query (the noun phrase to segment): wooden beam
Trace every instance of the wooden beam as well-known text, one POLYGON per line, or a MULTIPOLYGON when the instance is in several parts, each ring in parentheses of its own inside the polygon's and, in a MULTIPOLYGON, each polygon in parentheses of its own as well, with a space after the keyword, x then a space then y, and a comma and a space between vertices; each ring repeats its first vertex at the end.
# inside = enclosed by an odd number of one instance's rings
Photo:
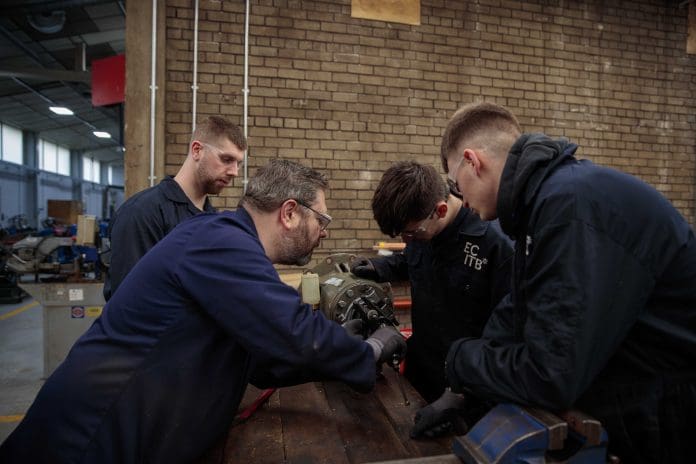
POLYGON ((687 54, 696 54, 696 1, 690 0, 688 7, 688 24, 687 49, 687 54))
MULTIPOLYGON (((150 107, 152 4, 154 0, 139 2, 127 2, 126 27, 126 91, 124 136, 125 140, 124 171, 125 197, 127 197, 150 186, 150 107)), ((165 0, 158 0, 157 5, 157 79, 155 133, 154 183, 158 183, 164 175, 164 150, 165 48, 166 33, 165 0)))

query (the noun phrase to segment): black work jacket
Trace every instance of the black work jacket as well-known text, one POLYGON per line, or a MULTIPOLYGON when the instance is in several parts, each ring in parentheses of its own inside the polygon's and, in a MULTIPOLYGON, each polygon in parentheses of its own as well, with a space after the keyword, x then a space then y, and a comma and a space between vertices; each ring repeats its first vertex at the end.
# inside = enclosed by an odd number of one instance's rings
MULTIPOLYGON (((105 277, 104 292, 105 300, 109 300, 125 277, 142 256, 174 228, 178 223, 202 212, 190 200, 173 177, 168 176, 157 185, 137 193, 127 200, 116 212, 110 222, 109 235, 111 250, 110 265, 105 277)), ((211 212, 215 211, 207 197, 204 204, 204 211, 211 212)))
POLYGON ((461 337, 479 337, 492 309, 509 290, 513 249, 510 240, 505 237, 497 224, 482 221, 467 208, 461 208, 451 224, 429 241, 412 240, 402 253, 372 259, 380 281, 409 281, 412 303, 411 315, 412 325, 412 335, 408 342, 406 361, 406 375, 426 400, 432 401, 441 395, 446 385, 444 363, 450 344, 461 337))
MULTIPOLYGON (((657 190, 633 176, 574 158, 575 145, 538 134, 525 134, 514 144, 504 167, 498 197, 498 214, 502 229, 516 240, 512 294, 494 310, 481 339, 464 339, 453 344, 448 356, 448 378, 455 391, 468 390, 489 398, 553 409, 569 408, 590 388, 595 391, 603 385, 632 383, 666 372, 693 371, 696 366, 696 240, 692 229, 683 217, 657 190)), ((582 405, 592 404, 582 397, 582 405)))

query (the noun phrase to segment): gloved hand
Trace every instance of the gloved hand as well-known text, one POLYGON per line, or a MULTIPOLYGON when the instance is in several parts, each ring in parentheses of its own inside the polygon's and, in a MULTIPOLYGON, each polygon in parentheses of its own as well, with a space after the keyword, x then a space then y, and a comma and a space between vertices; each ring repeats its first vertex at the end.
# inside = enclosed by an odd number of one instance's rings
POLYGON ((406 354, 406 342, 403 336, 392 326, 385 326, 376 330, 371 336, 364 341, 372 347, 374 354, 376 363, 380 364, 384 362, 391 362, 395 354, 400 360, 406 354))
POLYGON ((350 336, 357 338, 362 341, 364 340, 363 329, 364 331, 364 323, 362 319, 356 318, 358 319, 352 319, 342 324, 342 326, 350 336))
POLYGON ((359 256, 352 263, 350 269, 351 273, 359 277, 372 280, 377 280, 378 276, 375 268, 371 261, 365 257, 359 256))
POLYGON ((464 409, 466 401, 463 395, 454 393, 447 389, 436 401, 420 409, 416 414, 414 418, 414 426, 410 433, 411 438, 417 438, 422 437, 433 438, 452 432, 457 435, 461 435, 467 432, 468 428, 461 414, 464 409))

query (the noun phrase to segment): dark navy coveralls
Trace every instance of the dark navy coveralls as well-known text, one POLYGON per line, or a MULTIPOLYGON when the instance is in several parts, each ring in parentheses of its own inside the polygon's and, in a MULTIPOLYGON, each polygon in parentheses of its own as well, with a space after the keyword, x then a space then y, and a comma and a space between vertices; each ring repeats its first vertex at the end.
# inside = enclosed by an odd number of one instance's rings
POLYGON ((373 352, 367 344, 348 335, 343 328, 301 302, 297 291, 283 283, 265 254, 250 216, 242 207, 235 212, 202 214, 180 224, 137 263, 89 330, 75 344, 67 358, 47 380, 22 422, 0 447, 1 463, 193 463, 227 432, 255 366, 263 364, 267 370, 260 376, 278 381, 273 387, 308 380, 331 379, 342 381, 363 392, 374 387, 376 372, 373 352))
POLYGON ((497 224, 482 221, 467 208, 461 208, 452 223, 429 241, 413 240, 409 242, 403 253, 371 259, 381 282, 409 281, 412 301, 411 317, 413 334, 408 341, 405 374, 411 383, 428 402, 432 402, 442 394, 446 386, 444 363, 450 344, 459 338, 480 336, 492 309, 509 290, 513 249, 510 241, 500 230, 497 224))
MULTIPOLYGON (((111 247, 111 256, 103 290, 105 301, 109 300, 128 273, 143 255, 166 235, 179 223, 202 212, 190 200, 173 177, 168 176, 159 183, 132 196, 116 211, 109 224, 109 235, 111 247)), ((204 212, 215 212, 207 197, 204 204, 204 212)))
POLYGON ((524 134, 513 146, 504 167, 498 197, 498 215, 502 229, 516 240, 512 294, 493 311, 481 339, 468 338, 454 343, 447 357, 448 378, 455 391, 466 391, 483 397, 557 410, 573 406, 601 420, 608 432, 610 450, 624 462, 639 463, 693 462, 696 408, 696 241, 692 228, 667 199, 649 185, 632 176, 573 157, 576 145, 539 134, 524 134))

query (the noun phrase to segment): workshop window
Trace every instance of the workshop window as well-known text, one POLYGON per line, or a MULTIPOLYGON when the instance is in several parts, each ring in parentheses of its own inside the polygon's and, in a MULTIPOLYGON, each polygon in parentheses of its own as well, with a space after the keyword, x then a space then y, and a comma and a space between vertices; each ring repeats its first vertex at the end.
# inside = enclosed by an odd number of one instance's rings
POLYGON ((100 183, 100 162, 86 156, 83 156, 83 180, 90 181, 96 183, 100 183))
POLYGON ((64 175, 69 176, 70 174, 70 151, 66 148, 58 146, 57 159, 57 172, 64 175))
POLYGON ((39 169, 68 176, 70 175, 70 153, 68 149, 42 139, 39 140, 39 169))
POLYGON ((23 164, 23 150, 22 131, 13 127, 4 124, 0 124, 1 128, 0 133, 1 144, 0 145, 0 159, 17 164, 23 164))

